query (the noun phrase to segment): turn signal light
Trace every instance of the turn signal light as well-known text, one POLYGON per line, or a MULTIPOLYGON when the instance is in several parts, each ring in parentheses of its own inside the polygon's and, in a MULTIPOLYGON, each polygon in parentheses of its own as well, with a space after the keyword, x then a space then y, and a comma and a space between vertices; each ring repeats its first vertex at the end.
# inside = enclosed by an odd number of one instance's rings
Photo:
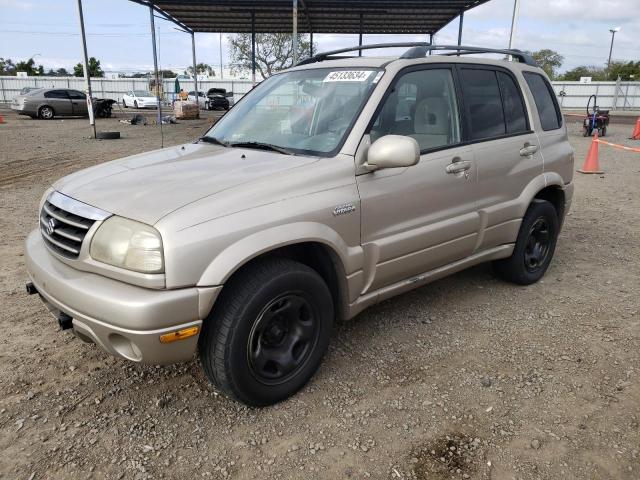
POLYGON ((197 335, 199 331, 199 326, 193 326, 178 331, 165 334, 160 336, 160 343, 166 344, 191 337, 197 335))

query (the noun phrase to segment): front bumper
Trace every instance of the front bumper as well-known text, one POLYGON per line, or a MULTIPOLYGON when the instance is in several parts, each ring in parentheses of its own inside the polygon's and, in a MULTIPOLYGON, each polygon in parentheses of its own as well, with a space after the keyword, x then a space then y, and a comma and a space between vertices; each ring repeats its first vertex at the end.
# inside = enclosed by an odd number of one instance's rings
POLYGON ((92 273, 77 270, 58 260, 49 252, 37 229, 27 237, 25 252, 27 270, 32 283, 49 309, 57 316, 61 312, 73 318, 72 325, 75 334, 83 340, 93 342, 113 355, 137 362, 156 364, 168 364, 191 359, 197 346, 198 335, 193 336, 170 343, 160 343, 160 336, 194 326, 201 327, 221 287, 191 288, 172 290, 151 290, 128 284, 92 273))

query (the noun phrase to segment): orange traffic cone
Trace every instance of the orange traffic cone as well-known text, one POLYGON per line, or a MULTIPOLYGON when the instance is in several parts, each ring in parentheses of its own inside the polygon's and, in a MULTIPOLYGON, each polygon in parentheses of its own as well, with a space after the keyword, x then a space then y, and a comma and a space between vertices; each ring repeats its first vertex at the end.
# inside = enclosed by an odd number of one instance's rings
POLYGON ((586 174, 600 174, 604 173, 601 169, 600 171, 598 156, 598 134, 596 130, 590 146, 583 166, 578 172, 586 174))
POLYGON ((630 138, 634 140, 640 140, 640 117, 639 117, 636 122, 634 130, 630 138))

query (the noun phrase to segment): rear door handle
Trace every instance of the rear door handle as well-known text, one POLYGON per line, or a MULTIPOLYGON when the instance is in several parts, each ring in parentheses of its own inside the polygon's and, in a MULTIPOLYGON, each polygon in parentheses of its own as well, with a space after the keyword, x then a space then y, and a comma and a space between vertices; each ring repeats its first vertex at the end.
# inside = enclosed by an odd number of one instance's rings
POLYGON ((538 146, 533 144, 526 142, 523 147, 520 151, 520 156, 526 157, 530 157, 538 151, 538 146))
POLYGON ((452 163, 446 166, 446 173, 451 174, 455 174, 467 171, 471 168, 471 161, 463 161, 458 158, 453 158, 452 163))

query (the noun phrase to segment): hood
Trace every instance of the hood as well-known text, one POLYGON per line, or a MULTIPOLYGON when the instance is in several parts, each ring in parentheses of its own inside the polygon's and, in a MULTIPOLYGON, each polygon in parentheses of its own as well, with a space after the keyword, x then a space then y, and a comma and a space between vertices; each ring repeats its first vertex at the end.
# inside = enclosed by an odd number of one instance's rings
POLYGON ((58 181, 53 187, 64 194, 80 201, 115 214, 153 225, 164 216, 186 205, 235 187, 251 188, 250 183, 272 178, 277 179, 278 174, 315 162, 318 158, 293 156, 251 149, 229 148, 208 144, 188 144, 145 153, 110 162, 79 171, 58 181))

